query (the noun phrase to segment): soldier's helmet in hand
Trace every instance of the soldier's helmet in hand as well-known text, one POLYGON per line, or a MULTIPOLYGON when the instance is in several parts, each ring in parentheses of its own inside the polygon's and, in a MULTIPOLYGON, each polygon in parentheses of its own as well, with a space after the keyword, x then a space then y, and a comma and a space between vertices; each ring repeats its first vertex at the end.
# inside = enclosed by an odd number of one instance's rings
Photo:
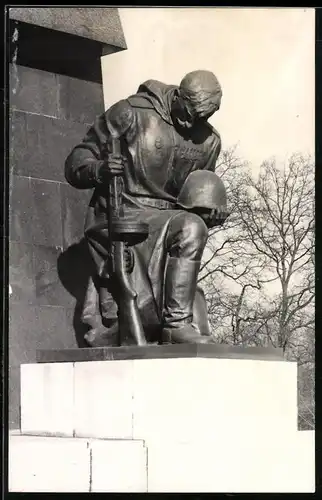
POLYGON ((202 209, 202 208, 211 209, 216 209, 227 210, 227 201, 226 190, 223 182, 219 176, 213 172, 204 170, 198 170, 189 174, 184 183, 177 199, 177 205, 187 210, 202 209))

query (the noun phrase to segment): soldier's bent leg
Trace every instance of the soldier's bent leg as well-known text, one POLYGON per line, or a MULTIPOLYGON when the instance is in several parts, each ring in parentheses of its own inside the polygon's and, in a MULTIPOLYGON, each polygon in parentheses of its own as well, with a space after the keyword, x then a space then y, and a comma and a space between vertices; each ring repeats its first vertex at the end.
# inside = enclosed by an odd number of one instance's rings
POLYGON ((162 337, 164 342, 183 343, 207 343, 211 341, 210 337, 201 336, 200 332, 193 326, 193 305, 195 297, 197 284, 197 280, 201 262, 201 258, 207 241, 208 231, 207 227, 202 219, 198 216, 192 213, 184 212, 179 212, 170 222, 166 242, 167 250, 169 255, 165 278, 163 325, 162 337))
POLYGON ((105 282, 101 275, 106 261, 107 255, 108 242, 104 231, 98 231, 92 230, 86 234, 89 251, 92 257, 96 272, 95 275, 97 286, 92 283, 86 295, 83 313, 83 319, 91 328, 86 334, 85 339, 88 344, 93 347, 104 346, 109 345, 113 346, 118 344, 117 333, 118 335, 117 308, 115 302, 106 287, 105 282))

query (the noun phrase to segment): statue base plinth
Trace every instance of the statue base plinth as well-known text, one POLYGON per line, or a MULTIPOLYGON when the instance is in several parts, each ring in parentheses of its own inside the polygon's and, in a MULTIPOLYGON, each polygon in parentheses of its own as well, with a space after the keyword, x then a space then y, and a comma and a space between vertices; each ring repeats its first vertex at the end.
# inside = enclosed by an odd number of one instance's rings
MULTIPOLYGON (((297 364, 285 361, 275 350, 231 348, 227 346, 166 345, 161 346, 106 348, 38 352, 37 358, 41 363, 21 365, 21 432, 25 435, 38 435, 51 444, 49 436, 61 437, 62 442, 79 440, 127 443, 130 451, 132 444, 140 442, 149 458, 143 472, 146 476, 146 492, 200 492, 313 491, 314 465, 311 477, 306 470, 301 472, 302 463, 314 464, 314 448, 304 443, 297 429, 297 364), (272 473, 272 464, 278 473, 272 473)), ((105 467, 105 491, 110 491, 108 484, 108 471, 105 467)), ((123 447, 124 459, 127 452, 123 447)))
POLYGON ((271 347, 264 348, 260 347, 248 347, 234 346, 223 344, 167 344, 161 345, 149 344, 145 346, 100 347, 72 349, 48 350, 37 350, 36 357, 38 363, 59 362, 107 361, 121 360, 142 359, 195 358, 214 358, 237 359, 266 360, 272 360, 279 361, 284 360, 282 349, 278 349, 271 347))

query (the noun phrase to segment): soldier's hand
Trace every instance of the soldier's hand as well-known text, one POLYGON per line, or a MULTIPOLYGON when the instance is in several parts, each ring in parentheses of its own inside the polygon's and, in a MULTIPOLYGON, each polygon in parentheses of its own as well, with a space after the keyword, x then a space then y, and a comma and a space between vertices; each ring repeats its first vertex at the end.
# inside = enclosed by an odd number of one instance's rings
POLYGON ((109 170, 109 174, 112 176, 119 175, 123 175, 124 170, 125 158, 121 155, 117 155, 113 154, 109 156, 107 164, 109 170))
POLYGON ((124 171, 125 158, 123 156, 119 155, 109 155, 108 160, 101 165, 99 172, 100 179, 104 182, 104 181, 108 181, 111 177, 123 175, 124 171))
POLYGON ((209 219, 209 226, 210 228, 223 225, 226 220, 229 216, 230 214, 227 210, 227 208, 223 206, 220 206, 212 210, 209 219))

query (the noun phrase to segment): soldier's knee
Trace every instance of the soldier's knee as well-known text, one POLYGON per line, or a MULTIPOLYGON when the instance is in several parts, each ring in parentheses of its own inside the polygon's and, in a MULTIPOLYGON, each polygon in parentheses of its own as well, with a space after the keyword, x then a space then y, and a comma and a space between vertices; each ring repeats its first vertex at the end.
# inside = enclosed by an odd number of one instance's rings
POLYGON ((189 237, 192 241, 197 240, 203 247, 206 243, 208 235, 208 229, 205 223, 202 218, 197 215, 193 213, 187 213, 185 219, 184 217, 183 230, 186 231, 188 235, 189 233, 189 237))
POLYGON ((206 225, 202 219, 198 215, 187 212, 180 212, 174 217, 170 223, 168 234, 168 245, 170 256, 175 257, 183 257, 195 260, 200 260, 208 237, 208 230, 206 225))

